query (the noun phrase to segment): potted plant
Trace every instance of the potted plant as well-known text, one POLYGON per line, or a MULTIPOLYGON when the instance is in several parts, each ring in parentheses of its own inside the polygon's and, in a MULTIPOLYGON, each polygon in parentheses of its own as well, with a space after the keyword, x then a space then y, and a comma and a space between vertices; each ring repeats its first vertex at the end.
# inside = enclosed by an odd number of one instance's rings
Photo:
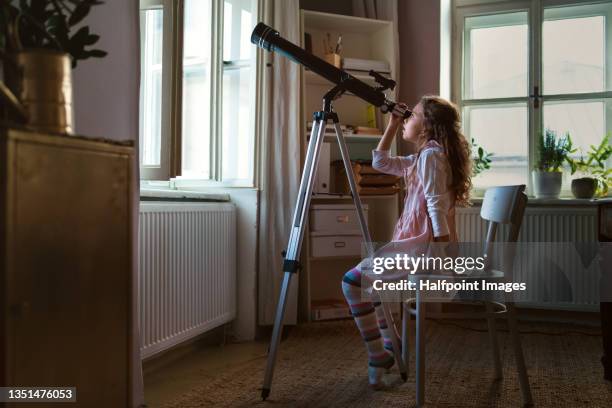
POLYGON ((0 81, 0 97, 13 108, 9 117, 12 121, 19 122, 35 130, 63 133, 71 133, 73 129, 71 68, 76 67, 78 61, 93 57, 105 57, 106 51, 88 48, 99 40, 99 36, 91 33, 88 26, 82 26, 83 19, 89 14, 92 7, 103 3, 96 0, 19 0, 21 1, 0 0, 0 58, 3 64, 3 75, 6 86, 0 81))
POLYGON ((572 147, 572 142, 569 133, 562 137, 558 137, 555 131, 546 128, 544 134, 539 138, 538 143, 537 155, 535 168, 532 172, 534 191, 536 198, 558 198, 560 194, 562 183, 562 166, 569 156, 569 154, 575 151, 572 147))
POLYGON ((494 154, 485 151, 483 147, 478 144, 477 143, 474 138, 471 138, 472 154, 472 159, 473 163, 472 170, 472 177, 475 177, 486 170, 490 169, 491 158, 494 154))
POLYGON ((606 135, 602 140, 598 146, 591 145, 586 157, 582 151, 578 159, 574 159, 569 156, 567 160, 570 166, 572 176, 577 172, 580 177, 572 179, 571 188, 572 192, 576 198, 591 198, 596 195, 602 197, 608 194, 609 188, 612 184, 612 169, 606 169, 606 162, 612 155, 612 147, 609 142, 609 135, 606 135))

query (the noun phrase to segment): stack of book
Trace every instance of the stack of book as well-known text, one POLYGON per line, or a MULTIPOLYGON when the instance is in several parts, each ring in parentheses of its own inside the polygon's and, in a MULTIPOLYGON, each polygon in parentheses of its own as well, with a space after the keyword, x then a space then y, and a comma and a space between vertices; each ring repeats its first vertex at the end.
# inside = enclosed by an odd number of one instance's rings
MULTIPOLYGON (((358 193, 361 195, 387 195, 396 194, 400 189, 399 185, 400 177, 385 174, 378 171, 373 168, 370 161, 356 161, 351 162, 353 173, 357 186, 358 193)), ((342 161, 334 161, 335 187, 336 193, 346 194, 350 194, 350 188, 342 161)))

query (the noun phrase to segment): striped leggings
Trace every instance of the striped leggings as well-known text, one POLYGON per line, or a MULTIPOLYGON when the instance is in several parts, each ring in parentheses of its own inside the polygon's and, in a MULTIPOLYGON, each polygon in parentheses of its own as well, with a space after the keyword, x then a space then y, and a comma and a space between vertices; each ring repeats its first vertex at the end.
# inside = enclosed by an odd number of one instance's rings
POLYGON ((393 328, 388 327, 384 314, 381 303, 372 301, 368 293, 361 291, 362 274, 357 266, 347 272, 344 276, 342 282, 342 289, 357 326, 366 345, 368 356, 369 365, 375 367, 381 367, 390 368, 394 362, 392 343, 391 337, 393 328))

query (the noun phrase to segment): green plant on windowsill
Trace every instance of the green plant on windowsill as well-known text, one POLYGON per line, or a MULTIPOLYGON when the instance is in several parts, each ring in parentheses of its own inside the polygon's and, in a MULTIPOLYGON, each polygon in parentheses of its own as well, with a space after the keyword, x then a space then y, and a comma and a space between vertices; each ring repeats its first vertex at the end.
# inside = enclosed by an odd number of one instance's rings
POLYGON ((562 137, 558 137, 556 131, 546 128, 544 132, 538 140, 537 150, 536 163, 532 172, 534 190, 536 198, 558 198, 561 192, 562 178, 562 166, 571 153, 576 152, 573 147, 571 138, 569 132, 562 137))
POLYGON ((541 172, 561 172, 564 163, 572 152, 573 153, 577 150, 573 148, 573 144, 569 132, 566 132, 565 137, 558 137, 555 131, 547 128, 542 136, 538 139, 537 154, 537 158, 534 170, 541 172))
POLYGON ((471 138, 472 154, 473 165, 472 168, 472 177, 475 177, 480 174, 486 170, 490 169, 491 157, 495 154, 484 151, 484 148, 477 143, 474 138, 471 138))
POLYGON ((582 150, 578 159, 574 159, 569 156, 566 160, 570 166, 571 174, 577 174, 583 177, 572 179, 572 191, 577 198, 590 198, 594 195, 600 197, 606 197, 612 184, 612 168, 606 169, 606 161, 612 156, 612 147, 610 144, 610 135, 608 134, 602 138, 599 146, 591 145, 589 150, 586 154, 586 159, 582 150))

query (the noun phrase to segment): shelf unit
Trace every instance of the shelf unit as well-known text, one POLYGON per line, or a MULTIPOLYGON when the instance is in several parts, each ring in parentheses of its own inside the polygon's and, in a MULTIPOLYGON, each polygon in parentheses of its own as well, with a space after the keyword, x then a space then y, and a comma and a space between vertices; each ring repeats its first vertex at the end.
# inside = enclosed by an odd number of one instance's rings
MULTIPOLYGON (((329 32, 333 41, 340 33, 343 38, 343 57, 347 57, 382 60, 388 61, 392 70, 390 76, 395 79, 395 66, 393 42, 393 22, 302 10, 301 15, 302 40, 304 33, 309 33, 312 40, 313 54, 323 58, 323 40, 329 32)), ((326 257, 313 257, 311 253, 310 225, 305 232, 301 259, 303 268, 300 274, 299 313, 301 321, 313 321, 313 311, 321 304, 326 304, 336 300, 342 303, 341 279, 344 273, 360 262, 360 256, 326 257)), ((394 227, 399 215, 399 198, 397 193, 393 195, 361 196, 362 202, 368 205, 368 225, 374 242, 386 242, 390 240, 394 227)), ((303 122, 302 130, 303 152, 305 152, 308 138, 307 123, 312 121, 312 113, 321 109, 322 97, 334 85, 330 82, 307 69, 302 68, 302 100, 303 122)), ((346 94, 334 102, 334 107, 339 116, 342 125, 367 126, 367 103, 354 95, 346 94)), ((371 159, 371 151, 376 148, 386 125, 386 118, 377 113, 377 126, 380 130, 380 135, 350 135, 344 136, 352 159, 371 159)), ((312 198, 312 204, 345 204, 352 203, 351 195, 315 194, 312 198)), ((324 142, 330 143, 330 158, 332 162, 341 158, 335 136, 325 136, 324 142)), ((375 84, 374 79, 365 74, 352 75, 371 85, 375 84)), ((397 151, 394 145, 391 152, 397 151)))

